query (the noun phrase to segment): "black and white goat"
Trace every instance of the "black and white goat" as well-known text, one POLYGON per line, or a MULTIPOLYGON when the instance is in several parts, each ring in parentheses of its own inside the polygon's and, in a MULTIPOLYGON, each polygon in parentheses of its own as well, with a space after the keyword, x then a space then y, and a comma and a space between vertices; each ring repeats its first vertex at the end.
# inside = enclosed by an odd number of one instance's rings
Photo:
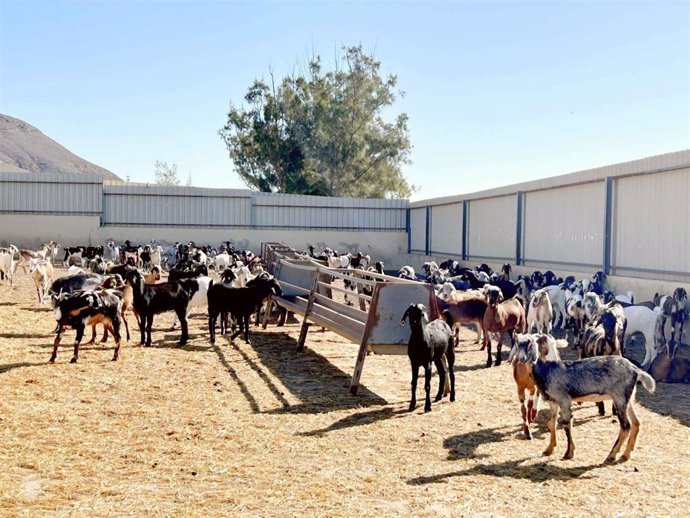
POLYGON ((440 401, 444 395, 450 393, 450 401, 455 401, 455 385, 454 364, 455 358, 452 332, 448 322, 441 318, 429 322, 429 315, 425 306, 421 304, 411 304, 404 313, 401 320, 401 326, 409 319, 411 333, 408 345, 408 356, 410 360, 412 372, 410 412, 416 408, 416 390, 419 368, 423 366, 425 373, 425 401, 424 412, 430 412, 431 406, 430 391, 431 387, 432 363, 436 365, 439 376, 439 389, 434 401, 440 401))
POLYGON ((140 319, 139 323, 140 333, 140 343, 148 347, 151 345, 151 331, 155 314, 171 311, 175 312, 181 324, 181 334, 179 345, 184 346, 188 340, 188 328, 186 316, 189 299, 193 296, 194 286, 183 287, 181 282, 174 281, 151 285, 145 284, 139 271, 134 269, 127 274, 127 281, 132 286, 133 294, 133 306, 140 319))
POLYGON ((76 336, 74 344, 74 353, 70 363, 77 363, 79 346, 83 338, 85 327, 100 324, 112 332, 116 344, 112 361, 118 360, 121 343, 121 336, 120 332, 121 320, 122 293, 115 290, 98 290, 96 291, 79 291, 59 300, 55 309, 55 315, 57 323, 57 328, 50 363, 55 363, 58 347, 65 330, 71 328, 76 330, 76 336))

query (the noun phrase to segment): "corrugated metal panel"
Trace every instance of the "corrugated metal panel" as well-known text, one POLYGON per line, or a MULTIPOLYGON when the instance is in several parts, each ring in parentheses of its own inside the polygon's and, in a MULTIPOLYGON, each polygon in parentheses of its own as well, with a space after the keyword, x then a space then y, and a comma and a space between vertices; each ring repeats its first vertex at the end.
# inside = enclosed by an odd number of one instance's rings
POLYGON ((687 227, 690 220, 690 206, 687 201, 690 190, 690 168, 677 171, 618 179, 614 184, 613 244, 612 264, 616 267, 626 267, 690 273, 690 232, 687 227))
POLYGON ((469 222, 468 233, 468 253, 470 257, 509 259, 514 258, 516 248, 515 244, 517 221, 517 206, 516 197, 512 195, 479 200, 472 200, 469 204, 468 218, 469 222))
POLYGON ((462 255, 462 220, 463 216, 462 203, 453 204, 433 206, 431 210, 431 249, 434 254, 443 254, 462 255))
POLYGON ((254 221, 257 228, 310 228, 315 229, 324 228, 382 230, 405 230, 407 204, 406 200, 331 198, 298 195, 254 193, 254 221))
POLYGON ((116 184, 104 185, 103 224, 108 225, 194 226, 212 227, 217 226, 251 226, 251 193, 245 190, 158 186, 116 184))
POLYGON ((410 222, 411 244, 411 249, 418 251, 425 251, 426 243, 426 207, 411 209, 410 212, 410 222))
POLYGON ((605 181, 526 193, 523 234, 524 238, 523 257, 525 262, 534 261, 568 263, 586 265, 601 265, 603 261, 603 246, 605 181))
POLYGON ((55 173, 43 173, 39 174, 25 173, 0 173, 0 212, 19 213, 32 213, 90 215, 100 214, 102 207, 102 184, 99 177, 90 175, 71 175, 55 173))

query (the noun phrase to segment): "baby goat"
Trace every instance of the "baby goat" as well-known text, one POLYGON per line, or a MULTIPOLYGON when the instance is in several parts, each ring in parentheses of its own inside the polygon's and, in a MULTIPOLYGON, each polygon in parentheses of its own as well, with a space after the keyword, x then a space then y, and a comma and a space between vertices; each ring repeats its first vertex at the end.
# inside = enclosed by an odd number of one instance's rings
POLYGON ((450 401, 455 401, 455 385, 454 364, 455 358, 452 333, 449 323, 442 319, 437 319, 430 323, 427 308, 421 304, 411 304, 402 316, 401 325, 404 325, 408 317, 411 331, 408 347, 408 356, 410 360, 412 371, 410 412, 416 408, 416 389, 419 371, 419 367, 423 367, 425 371, 425 402, 424 411, 428 413, 431 409, 430 391, 431 385, 431 363, 435 364, 439 374, 439 388, 434 401, 440 401, 448 392, 448 385, 450 385, 450 401))
POLYGON ((628 461, 635 446, 640 424, 633 407, 636 385, 639 380, 650 393, 654 392, 656 385, 652 377, 621 356, 605 356, 573 361, 546 362, 540 358, 537 341, 530 337, 518 342, 519 358, 527 358, 537 387, 545 400, 549 403, 551 414, 548 424, 550 435, 550 442, 543 455, 551 455, 556 445, 556 419, 559 410, 561 415, 558 421, 564 428, 568 443, 564 459, 573 459, 575 446, 572 437, 572 402, 613 400, 620 427, 619 435, 611 451, 607 457, 605 462, 613 462, 627 438, 627 446, 620 460, 628 461))

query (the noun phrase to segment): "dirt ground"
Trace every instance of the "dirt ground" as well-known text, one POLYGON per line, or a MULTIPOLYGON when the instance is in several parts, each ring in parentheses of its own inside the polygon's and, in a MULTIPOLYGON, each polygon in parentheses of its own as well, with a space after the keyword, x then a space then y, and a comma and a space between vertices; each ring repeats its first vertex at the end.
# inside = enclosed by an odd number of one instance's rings
POLYGON ((30 277, 18 272, 13 288, 0 282, 0 514, 4 516, 487 516, 687 516, 690 500, 690 386, 660 385, 653 396, 638 387, 638 413, 643 423, 633 460, 622 464, 602 465, 617 435, 618 425, 610 416, 599 417, 592 403, 575 408, 575 461, 562 461, 566 438, 560 429, 558 451, 549 459, 541 454, 546 445, 548 408, 540 409, 534 441, 519 438, 520 413, 510 365, 484 369, 485 356, 473 342, 475 331, 463 330, 456 366, 458 395, 456 402, 440 402, 426 415, 421 409, 408 413, 410 366, 405 356, 369 356, 365 362, 359 394, 353 398, 347 391, 358 347, 329 332, 310 331, 304 353, 295 352, 299 324, 252 331, 252 345, 219 337, 216 346, 208 344, 205 314, 195 313, 190 320, 191 341, 184 349, 177 346, 179 331, 170 331, 171 314, 156 318, 152 348, 142 348, 135 339, 123 346, 120 361, 111 363, 113 343, 82 346, 79 364, 70 364, 72 331, 53 365, 48 364, 55 323, 51 309, 37 304, 30 277))

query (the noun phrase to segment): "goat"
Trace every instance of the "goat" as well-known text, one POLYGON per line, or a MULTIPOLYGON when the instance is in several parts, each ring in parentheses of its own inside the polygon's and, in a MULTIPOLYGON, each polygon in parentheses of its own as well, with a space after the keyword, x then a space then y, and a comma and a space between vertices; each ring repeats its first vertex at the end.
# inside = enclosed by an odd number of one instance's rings
POLYGON ((10 285, 14 284, 13 283, 13 277, 16 270, 16 266, 17 264, 14 260, 14 251, 11 247, 10 249, 3 249, 0 253, 0 274, 4 275, 10 281, 10 285))
POLYGON ((676 383, 690 383, 690 360, 676 356, 679 342, 671 341, 665 344, 663 353, 658 354, 652 362, 649 368, 649 373, 657 382, 676 383))
MULTIPOLYGON (((679 337, 682 335, 682 325, 685 319, 676 313, 680 312, 684 313, 687 300, 687 293, 684 288, 679 287, 674 290, 673 296, 662 296, 655 294, 653 301, 654 305, 662 308, 663 312, 661 326, 662 337, 665 341, 665 329, 668 316, 674 321, 674 316, 677 323, 681 323, 679 337)), ((674 341, 676 325, 672 324, 671 329, 671 341, 674 341)))
MULTIPOLYGON (((196 288, 194 289, 189 301, 187 308, 187 320, 193 308, 200 308, 207 307, 208 303, 208 289, 212 281, 211 277, 203 277, 203 276, 196 279, 191 279, 180 281, 185 289, 194 284, 196 284, 196 288)), ((171 329, 175 329, 178 321, 177 314, 174 312, 171 329)))
POLYGON ((538 409, 539 393, 531 373, 531 367, 527 362, 526 354, 524 348, 520 348, 518 344, 525 341, 526 337, 530 336, 535 338, 538 345, 539 355, 543 360, 552 361, 560 361, 556 340, 548 334, 525 335, 516 334, 515 343, 511 350, 507 361, 513 365, 513 376, 516 383, 518 396, 521 405, 522 425, 522 432, 527 440, 532 440, 532 435, 530 429, 530 425, 536 417, 538 409), (527 403, 525 406, 525 397, 527 393, 527 403))
POLYGON ((189 270, 181 270, 176 267, 170 270, 168 277, 168 281, 183 279, 188 279, 197 278, 201 276, 208 276, 208 268, 203 264, 201 264, 189 270))
POLYGON ((564 329, 565 327, 567 317, 565 297, 565 291, 559 286, 547 286, 544 288, 547 292, 553 309, 554 316, 553 327, 559 327, 556 322, 560 322, 560 328, 564 329), (560 321, 558 320, 560 315, 560 321))
POLYGON ((103 277, 96 274, 92 274, 80 273, 80 274, 64 276, 57 279, 51 285, 49 292, 54 305, 61 297, 72 293, 79 290, 93 290, 99 287, 103 282, 103 277))
POLYGON ((607 457, 606 462, 614 461, 624 442, 628 440, 626 448, 620 460, 625 462, 629 459, 634 448, 640 425, 633 406, 637 381, 641 381, 646 390, 653 394, 656 384, 652 377, 621 356, 605 356, 573 361, 545 361, 540 358, 537 342, 530 338, 518 344, 524 358, 531 364, 532 375, 543 399, 549 403, 551 414, 548 424, 550 435, 550 442, 543 455, 551 455, 556 447, 556 420, 559 409, 561 414, 558 421, 564 428, 568 443, 564 459, 573 459, 575 446, 572 437, 572 402, 585 401, 600 401, 612 398, 620 425, 619 435, 611 451, 607 457))
POLYGON ((504 333, 508 332, 511 342, 514 346, 513 332, 526 332, 526 320, 524 308, 518 299, 514 298, 504 300, 500 289, 489 285, 486 289, 488 305, 482 323, 482 329, 484 336, 484 345, 487 349, 487 360, 486 367, 491 367, 492 363, 491 344, 490 332, 498 332, 497 348, 495 364, 498 367, 501 363, 501 354, 502 342, 504 333))
MULTIPOLYGON (((239 329, 231 334, 230 341, 244 332, 245 342, 249 343, 249 320, 256 307, 272 294, 280 296, 282 291, 278 283, 274 278, 264 277, 257 277, 249 282, 246 287, 236 288, 223 284, 215 284, 211 282, 208 288, 208 296, 209 334, 211 344, 215 343, 215 328, 218 315, 225 312, 230 313, 239 325, 239 329)), ((224 321, 221 317, 221 329, 224 321)))
POLYGON ((431 409, 430 388, 431 390, 432 361, 436 366, 439 376, 439 389, 434 401, 439 401, 449 392, 451 402, 455 400, 455 384, 454 365, 455 357, 452 332, 448 322, 442 318, 429 322, 429 316, 426 307, 421 304, 411 304, 401 318, 401 326, 409 319, 411 333, 408 343, 408 356, 410 360, 412 372, 411 389, 411 400, 408 411, 413 411, 416 406, 416 390, 419 371, 419 367, 423 367, 425 372, 425 402, 424 411, 428 413, 431 409))
POLYGON ((97 291, 79 291, 59 301, 55 310, 57 325, 56 337, 54 341, 52 354, 49 361, 54 364, 57 355, 57 351, 64 331, 68 328, 74 328, 77 333, 74 345, 74 353, 70 363, 76 363, 78 359, 78 349, 84 333, 85 325, 94 326, 101 323, 112 332, 116 343, 113 361, 117 361, 121 344, 120 326, 121 300, 120 293, 114 290, 99 290, 97 291))
POLYGON ((31 259, 29 262, 29 270, 36 286, 39 304, 42 304, 46 301, 49 288, 53 281, 54 269, 50 261, 41 259, 31 259))
POLYGON ((620 302, 623 302, 629 304, 633 304, 635 303, 635 299, 634 295, 631 291, 627 291, 626 294, 620 294, 615 296, 615 299, 620 302))
MULTIPOLYGON (((622 356, 621 345, 619 338, 620 333, 618 328, 620 324, 613 311, 605 311, 601 316, 598 325, 593 325, 584 330, 581 344, 580 359, 589 358, 599 356, 608 356, 615 355, 622 356)), ((605 408, 603 400, 597 403, 599 415, 605 415, 605 408)))
POLYGON ((623 309, 626 320, 626 326, 622 344, 623 352, 625 349, 626 340, 634 334, 639 332, 644 336, 645 342, 645 356, 642 365, 644 367, 649 365, 654 359, 658 351, 659 341, 662 330, 661 326, 663 311, 661 308, 650 309, 645 306, 628 306, 623 309))
POLYGON ((459 325, 467 323, 474 323, 477 329, 477 337, 475 343, 479 343, 482 339, 482 327, 487 305, 486 298, 480 297, 467 298, 456 302, 447 302, 437 297, 437 304, 440 311, 449 313, 446 319, 455 330, 455 345, 459 342, 459 325))
POLYGON ((132 286, 133 294, 133 306, 140 319, 139 323, 140 335, 140 344, 151 347, 151 332, 154 316, 167 311, 175 311, 180 321, 182 330, 179 345, 184 346, 187 342, 189 337, 186 316, 187 306, 191 295, 190 290, 184 289, 179 282, 174 281, 151 285, 145 284, 138 270, 132 270, 127 275, 127 281, 132 286))
POLYGON ((398 272, 398 278, 399 278, 416 281, 417 280, 416 275, 414 270, 411 266, 407 265, 401 268, 398 272))
POLYGON ((145 283, 150 285, 155 284, 161 279, 161 271, 160 266, 152 266, 149 273, 145 274, 143 278, 145 283))
POLYGON ((510 281, 510 277, 512 272, 512 268, 510 264, 508 263, 504 263, 501 270, 501 274, 499 278, 506 281, 510 281))
POLYGON ((527 330, 531 333, 533 328, 536 328, 536 332, 551 334, 552 329, 553 309, 547 293, 545 289, 539 289, 532 294, 527 314, 527 330))
POLYGON ((565 293, 565 301, 566 313, 572 322, 573 326, 574 343, 576 347, 579 346, 586 316, 583 299, 579 290, 575 293, 566 288, 565 293))

